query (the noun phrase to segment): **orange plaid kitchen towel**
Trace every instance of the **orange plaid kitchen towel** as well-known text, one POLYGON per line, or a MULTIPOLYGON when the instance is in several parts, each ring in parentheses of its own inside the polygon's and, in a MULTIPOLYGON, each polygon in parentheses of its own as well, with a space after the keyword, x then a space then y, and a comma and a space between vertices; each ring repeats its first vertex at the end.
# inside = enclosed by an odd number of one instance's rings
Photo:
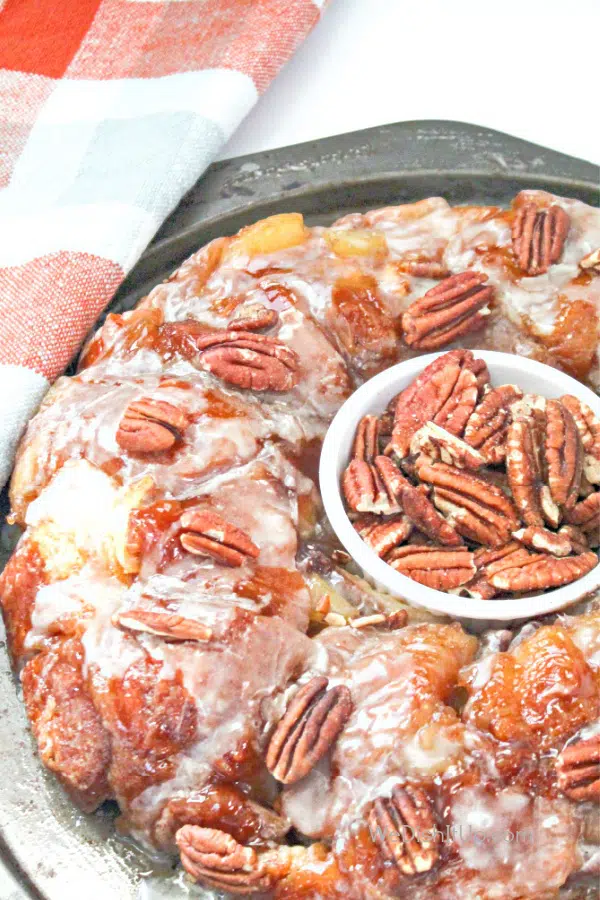
POLYGON ((0 0, 0 426, 0 487, 8 476, 19 435, 53 379, 65 368, 96 319, 169 212, 202 173, 321 14, 322 0, 0 0))

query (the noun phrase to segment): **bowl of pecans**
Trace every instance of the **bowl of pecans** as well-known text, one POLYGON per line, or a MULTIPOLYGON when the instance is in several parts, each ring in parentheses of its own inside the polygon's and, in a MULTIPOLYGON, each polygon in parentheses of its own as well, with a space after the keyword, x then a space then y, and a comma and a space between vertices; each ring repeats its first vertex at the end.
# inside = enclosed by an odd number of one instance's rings
POLYGON ((600 540, 600 398, 576 380, 558 370, 528 358, 497 352, 458 349, 411 359, 384 371, 361 386, 341 407, 326 435, 320 461, 320 484, 325 511, 342 545, 378 588, 433 611, 472 620, 503 621, 537 616, 568 607, 600 586, 598 547, 600 540))

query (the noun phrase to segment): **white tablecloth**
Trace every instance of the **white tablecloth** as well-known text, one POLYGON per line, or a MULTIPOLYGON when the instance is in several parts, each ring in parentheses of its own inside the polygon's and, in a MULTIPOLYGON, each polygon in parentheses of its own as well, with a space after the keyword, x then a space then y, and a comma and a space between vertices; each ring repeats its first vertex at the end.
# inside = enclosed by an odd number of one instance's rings
POLYGON ((319 24, 234 135, 222 156, 228 157, 391 122, 418 119, 452 119, 491 127, 600 164, 600 138, 597 124, 598 38, 600 31, 600 4, 595 0, 504 0, 496 3, 461 0, 333 0, 319 24))

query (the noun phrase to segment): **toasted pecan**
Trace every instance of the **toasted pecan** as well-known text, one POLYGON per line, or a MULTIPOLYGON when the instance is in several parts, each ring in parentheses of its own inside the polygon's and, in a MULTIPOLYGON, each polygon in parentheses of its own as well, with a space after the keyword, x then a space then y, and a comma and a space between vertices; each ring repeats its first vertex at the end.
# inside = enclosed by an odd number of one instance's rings
POLYGON ((301 687, 292 700, 271 739, 266 758, 267 768, 278 780, 286 784, 294 783, 307 775, 333 744, 352 712, 352 699, 347 687, 340 685, 327 690, 328 678, 317 676, 301 687))
POLYGON ((474 410, 466 425, 464 433, 464 440, 479 451, 487 463, 495 465, 501 463, 505 456, 507 430, 512 417, 511 412, 511 405, 523 396, 521 389, 514 385, 506 384, 492 389, 487 392, 474 410))
POLYGON ((600 420, 595 415, 589 406, 573 395, 565 395, 560 398, 560 401, 572 415, 579 433, 584 452, 583 471, 587 481, 593 484, 600 484, 600 420))
POLYGON ((589 572, 598 564, 598 555, 590 551, 574 556, 556 558, 545 553, 531 553, 524 550, 505 557, 500 563, 492 564, 488 569, 488 579, 492 586, 501 590, 515 592, 540 591, 562 586, 571 583, 589 572))
POLYGON ((490 378, 485 364, 475 359, 469 350, 452 350, 431 362, 412 383, 397 396, 394 406, 394 424, 391 438, 385 453, 402 460, 409 454, 412 437, 425 423, 432 421, 454 434, 461 434, 477 403, 480 391, 490 378))
POLYGON ((518 210, 513 220, 512 233, 513 252, 521 269, 529 276, 535 276, 546 273, 550 267, 560 259, 570 225, 569 216, 560 206, 554 205, 546 209, 539 209, 535 203, 527 203, 518 210))
POLYGON ((221 563, 232 566, 240 566, 249 559, 256 559, 261 551, 251 540, 245 532, 227 521, 217 513, 199 508, 192 508, 184 512, 180 519, 181 532, 179 538, 182 546, 191 554, 211 557, 221 563))
POLYGON ((482 328, 485 323, 484 311, 493 298, 493 288, 485 283, 488 279, 487 275, 472 271, 467 271, 445 279, 408 307, 402 318, 405 342, 414 349, 431 350, 444 346, 460 337, 482 328))
POLYGON ((291 390, 299 379, 299 360, 297 354, 285 344, 273 337, 232 329, 230 330, 200 335, 195 339, 195 346, 200 355, 197 365, 225 381, 238 387, 258 391, 270 390, 279 392, 291 390))
POLYGON ((418 467, 419 478, 434 487, 433 500, 435 505, 447 518, 450 523, 458 533, 467 539, 491 547, 499 547, 508 541, 513 531, 518 527, 519 519, 511 501, 499 488, 477 475, 442 463, 429 464, 425 463, 418 467))
POLYGON ((176 841, 180 854, 182 866, 192 879, 230 893, 247 894, 264 891, 272 887, 272 878, 263 868, 260 858, 252 847, 245 847, 228 834, 220 830, 192 825, 184 825, 177 832, 176 841))
POLYGON ((140 609, 131 609, 116 613, 113 617, 113 624, 122 629, 135 632, 147 633, 173 641, 209 641, 212 635, 212 630, 196 620, 173 613, 140 609))
POLYGON ((600 733, 586 737, 582 736, 565 747, 556 759, 556 769, 558 776, 558 786, 567 796, 576 801, 591 801, 600 802, 600 733))
POLYGON ((476 569, 472 552, 465 549, 452 549, 438 546, 409 544, 393 549, 385 561, 397 571, 424 585, 447 592, 469 582, 475 574, 476 569))
POLYGON ((119 424, 116 434, 116 440, 120 447, 128 452, 145 453, 154 453, 167 450, 180 440, 189 423, 188 416, 179 408, 168 402, 151 398, 143 398, 129 404, 119 424))
POLYGON ((397 515, 385 521, 362 518, 354 521, 354 528, 377 555, 383 557, 393 548, 402 544, 410 535, 413 529, 413 523, 406 515, 397 515))
POLYGON ((368 816, 368 824, 372 839, 379 848, 385 860, 395 865, 404 876, 412 876, 424 873, 430 870, 439 858, 439 838, 431 803, 426 793, 418 787, 407 784, 394 786, 390 798, 378 798, 372 806, 368 816))

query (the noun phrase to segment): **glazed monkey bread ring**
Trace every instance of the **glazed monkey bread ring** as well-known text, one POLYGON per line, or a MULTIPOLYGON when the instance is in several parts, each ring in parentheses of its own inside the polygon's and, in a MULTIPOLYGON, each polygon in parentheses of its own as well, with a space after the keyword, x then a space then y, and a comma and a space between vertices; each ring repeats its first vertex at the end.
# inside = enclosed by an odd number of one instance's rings
MULTIPOLYGON (((12 516, 24 532, 1 578, 0 591, 11 651, 41 758, 80 807, 89 812, 110 797, 121 807, 121 826, 144 844, 177 854, 191 879, 229 893, 284 898, 427 898, 495 900, 548 897, 595 865, 591 819, 600 795, 600 611, 594 598, 575 614, 475 638, 456 623, 440 621, 372 589, 344 554, 322 515, 315 477, 321 441, 334 414, 355 387, 386 366, 433 349, 451 349, 472 374, 475 348, 526 355, 562 369, 599 390, 600 213, 579 201, 524 190, 508 211, 493 207, 451 207, 441 198, 344 217, 330 227, 307 228, 299 214, 275 215, 201 248, 131 312, 110 316, 82 352, 78 374, 57 380, 21 442, 11 487, 12 516)), ((600 425, 571 409, 572 433, 588 462, 554 530, 568 526, 570 545, 587 555, 597 547, 600 517, 600 425)), ((365 431, 361 456, 376 448, 365 431)))

